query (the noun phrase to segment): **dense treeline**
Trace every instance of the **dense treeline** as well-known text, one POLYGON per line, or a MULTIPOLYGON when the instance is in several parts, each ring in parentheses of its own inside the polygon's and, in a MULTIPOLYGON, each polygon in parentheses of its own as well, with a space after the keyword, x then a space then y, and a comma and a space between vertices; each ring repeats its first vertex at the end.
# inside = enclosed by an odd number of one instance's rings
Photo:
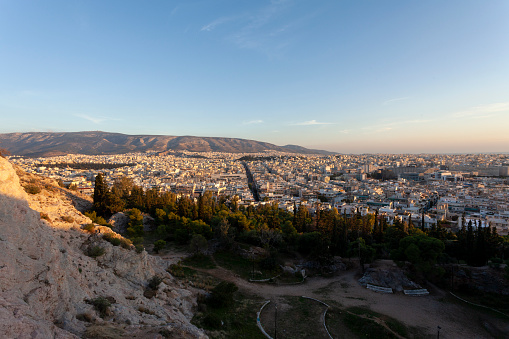
POLYGON ((403 223, 396 219, 390 224, 378 214, 362 216, 358 213, 350 216, 340 214, 336 209, 316 212, 313 216, 305 206, 294 205, 294 213, 279 209, 277 203, 246 207, 237 205, 237 197, 228 198, 223 196, 217 198, 207 193, 195 199, 181 197, 169 192, 159 192, 154 189, 145 191, 127 178, 116 179, 110 190, 106 184, 101 174, 96 177, 94 197, 94 209, 99 215, 107 217, 116 212, 130 210, 130 219, 128 233, 130 237, 143 237, 142 213, 149 213, 155 220, 159 241, 173 240, 181 244, 203 244, 202 238, 209 239, 215 238, 226 244, 240 242, 268 248, 272 251, 296 252, 311 256, 324 263, 329 262, 332 256, 359 257, 362 262, 367 263, 377 258, 389 258, 410 262, 427 277, 444 274, 435 264, 464 261, 471 265, 485 265, 490 258, 497 257, 505 259, 509 257, 509 239, 498 236, 493 227, 477 227, 470 222, 456 234, 449 232, 439 223, 430 229, 422 230, 411 224, 403 223))

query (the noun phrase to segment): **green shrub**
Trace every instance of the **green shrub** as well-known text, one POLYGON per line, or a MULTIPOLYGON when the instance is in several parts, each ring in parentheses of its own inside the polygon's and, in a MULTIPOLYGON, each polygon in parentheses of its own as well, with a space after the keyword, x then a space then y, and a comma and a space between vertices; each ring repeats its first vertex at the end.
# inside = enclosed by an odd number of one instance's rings
POLYGON ((201 253, 205 251, 207 248, 208 244, 206 239, 203 235, 199 234, 194 234, 190 241, 190 242, 189 246, 191 251, 195 254, 201 253))
POLYGON ((166 245, 166 241, 162 240, 157 240, 154 244, 154 249, 155 253, 159 253, 166 245))
POLYGON ((86 232, 93 233, 95 230, 95 225, 91 223, 90 224, 86 224, 83 228, 83 230, 88 231, 86 232))
POLYGON ((119 246, 121 242, 121 240, 113 235, 112 233, 107 233, 103 235, 103 239, 106 241, 110 242, 113 246, 119 246))
POLYGON ((136 245, 143 244, 144 238, 142 237, 135 237, 131 239, 133 244, 136 245))
POLYGON ((68 223, 72 223, 74 222, 74 218, 70 216, 61 216, 61 220, 63 220, 63 221, 68 223))
POLYGON ((111 305, 110 299, 102 297, 98 297, 89 301, 88 302, 93 305, 95 310, 99 312, 100 316, 104 318, 109 312, 109 308, 111 305))
POLYGON ((124 238, 120 238, 120 246, 125 249, 131 249, 132 243, 129 239, 124 238))
POLYGON ((175 241, 180 245, 184 245, 189 243, 191 237, 188 230, 186 229, 177 229, 174 234, 175 238, 175 241))
POLYGON ((108 241, 114 246, 119 246, 122 242, 120 238, 113 237, 108 241))
POLYGON ((185 273, 181 262, 180 260, 177 264, 171 264, 167 271, 175 277, 181 278, 185 277, 185 273))
POLYGON ((100 225, 105 226, 111 227, 112 226, 108 223, 106 221, 102 216, 97 216, 97 215, 96 211, 88 211, 84 213, 84 215, 92 220, 92 222, 100 225))
POLYGON ((222 325, 220 317, 217 314, 213 313, 209 313, 205 315, 205 316, 202 320, 204 326, 210 329, 217 329, 221 328, 222 325))
POLYGON ((212 290, 207 302, 208 305, 214 308, 220 308, 232 305, 234 301, 233 297, 234 293, 239 289, 234 283, 230 282, 222 281, 212 290))
POLYGON ((29 184, 24 187, 26 192, 30 194, 35 194, 33 195, 40 193, 42 189, 41 188, 41 187, 35 184, 29 184))
POLYGON ((104 254, 105 253, 105 249, 103 247, 99 246, 95 245, 97 246, 90 246, 88 247, 87 254, 89 257, 96 258, 104 254))

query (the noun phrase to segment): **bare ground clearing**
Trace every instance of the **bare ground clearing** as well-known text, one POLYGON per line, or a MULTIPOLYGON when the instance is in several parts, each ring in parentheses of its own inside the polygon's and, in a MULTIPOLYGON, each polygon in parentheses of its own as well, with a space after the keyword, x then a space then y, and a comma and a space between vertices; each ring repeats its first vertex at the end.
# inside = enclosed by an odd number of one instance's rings
MULTIPOLYGON (((360 269, 350 269, 331 278, 316 277, 308 278, 305 283, 298 285, 286 285, 280 286, 269 284, 248 282, 227 269, 219 267, 212 269, 193 268, 219 279, 235 283, 241 291, 261 297, 265 299, 286 303, 287 297, 309 296, 327 302, 332 302, 345 308, 354 306, 367 308, 379 313, 396 319, 411 328, 417 328, 424 338, 435 338, 437 334, 437 326, 441 327, 440 338, 486 338, 501 337, 489 334, 505 334, 509 333, 509 320, 497 317, 489 313, 468 306, 456 300, 445 291, 435 287, 430 290, 430 295, 422 297, 415 297, 407 296, 402 293, 384 294, 373 292, 361 286, 357 281, 360 277, 360 269)), ((169 254, 162 257, 166 259, 175 260, 183 254, 179 253, 174 255, 169 254)), ((269 306, 267 312, 273 312, 269 306)), ((320 324, 316 319, 315 324, 320 324)))

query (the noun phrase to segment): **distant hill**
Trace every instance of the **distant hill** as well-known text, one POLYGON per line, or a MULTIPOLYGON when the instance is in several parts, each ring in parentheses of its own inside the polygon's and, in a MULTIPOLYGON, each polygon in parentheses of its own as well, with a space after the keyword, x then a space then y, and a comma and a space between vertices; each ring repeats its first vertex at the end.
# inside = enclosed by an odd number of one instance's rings
POLYGON ((11 154, 32 157, 42 157, 72 154, 100 155, 150 151, 164 153, 175 151, 210 152, 253 153, 269 150, 305 154, 334 154, 328 151, 307 149, 303 147, 294 145, 280 146, 269 143, 252 140, 233 138, 182 136, 147 135, 130 135, 97 131, 88 131, 86 132, 47 132, 13 133, 0 134, 0 147, 8 150, 11 154))

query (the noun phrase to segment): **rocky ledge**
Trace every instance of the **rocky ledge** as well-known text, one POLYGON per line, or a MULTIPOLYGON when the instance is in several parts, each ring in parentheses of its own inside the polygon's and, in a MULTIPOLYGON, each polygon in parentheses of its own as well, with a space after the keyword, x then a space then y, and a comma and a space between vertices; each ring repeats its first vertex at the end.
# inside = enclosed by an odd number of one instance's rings
POLYGON ((34 194, 27 194, 22 187, 16 172, 7 160, 0 157, 0 254, 0 333, 7 338, 69 338, 92 337, 122 338, 128 336, 142 338, 206 338, 203 332, 190 323, 196 299, 193 293, 183 288, 166 270, 169 264, 144 252, 139 253, 129 246, 115 246, 103 239, 104 234, 121 237, 107 228, 97 227, 95 232, 91 233, 81 229, 91 221, 77 211, 73 202, 67 199, 56 185, 53 189, 46 185, 46 189, 34 194), (159 283, 150 294, 146 293, 149 283, 156 276, 159 283))

